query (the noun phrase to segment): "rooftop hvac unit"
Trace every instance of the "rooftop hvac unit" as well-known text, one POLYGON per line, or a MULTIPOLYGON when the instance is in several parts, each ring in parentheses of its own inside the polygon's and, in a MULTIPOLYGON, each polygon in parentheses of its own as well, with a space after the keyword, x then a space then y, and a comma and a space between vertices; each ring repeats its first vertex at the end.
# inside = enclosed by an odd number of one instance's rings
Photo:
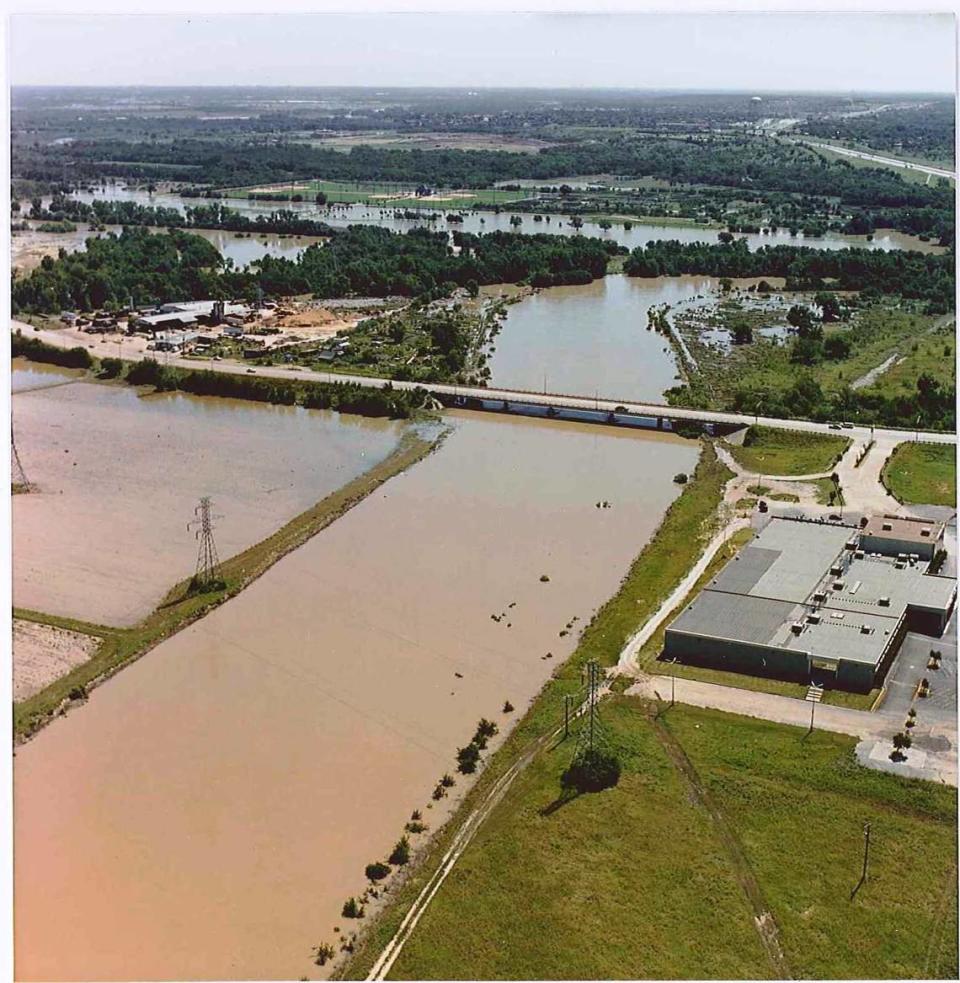
POLYGON ((892 524, 888 522, 884 522, 882 525, 882 530, 888 532, 892 531, 892 524))
POLYGON ((927 528, 923 528, 920 532, 921 537, 929 538, 931 535, 931 529, 927 528))
POLYGON ((810 624, 816 625, 821 623, 821 616, 816 613, 812 613, 807 616, 807 623, 810 624))
POLYGON ((843 580, 838 580, 833 583, 833 589, 836 591, 842 591, 845 585, 843 580))
POLYGON ((881 607, 890 607, 890 598, 887 596, 883 596, 878 599, 878 605, 881 607))
POLYGON ((824 603, 826 600, 826 593, 821 591, 814 593, 813 598, 814 602, 820 603, 824 603))
POLYGON ((897 561, 895 564, 895 569, 900 570, 901 570, 905 569, 906 565, 903 561, 897 561))
POLYGON ((793 634, 798 636, 802 633, 804 626, 801 622, 794 622, 791 626, 791 630, 793 634))
POLYGON ((855 559, 864 559, 865 555, 864 551, 860 550, 856 550, 854 554, 855 559))
POLYGON ((860 625, 860 633, 866 635, 870 635, 874 633, 874 628, 866 625, 860 625))
POLYGON ((830 568, 830 574, 833 576, 839 576, 843 573, 843 569, 841 564, 836 564, 830 568))

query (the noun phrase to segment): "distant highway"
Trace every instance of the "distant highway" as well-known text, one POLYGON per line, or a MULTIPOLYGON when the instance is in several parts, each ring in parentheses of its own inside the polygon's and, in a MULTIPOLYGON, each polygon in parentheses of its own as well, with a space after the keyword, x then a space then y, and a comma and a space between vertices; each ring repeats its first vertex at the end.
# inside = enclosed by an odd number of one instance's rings
POLYGON ((884 165, 915 171, 935 177, 941 177, 956 181, 956 172, 910 161, 872 154, 830 144, 802 141, 809 146, 834 152, 841 155, 860 159, 884 165))
MULTIPOLYGON (((252 371, 241 363, 162 356, 157 361, 191 370, 208 370, 238 375, 254 374, 264 377, 325 382, 349 382, 372 388, 381 388, 388 384, 399 390, 425 389, 439 396, 458 397, 503 401, 510 403, 608 413, 615 410, 635 415, 680 421, 705 422, 744 427, 754 423, 778 428, 808 432, 832 433, 829 424, 803 420, 790 420, 738 413, 670 407, 663 404, 638 402, 629 398, 597 397, 434 383, 426 384, 279 366, 257 366, 252 371)), ((872 431, 868 425, 843 429, 846 436, 873 436, 899 440, 908 439, 916 433, 924 441, 949 444, 956 443, 956 434, 891 428, 876 428, 872 431)), ((34 331, 30 325, 12 323, 46 342, 63 348, 76 347, 77 340, 57 330, 34 331)), ((136 361, 144 356, 143 351, 124 355, 124 361, 136 361)))

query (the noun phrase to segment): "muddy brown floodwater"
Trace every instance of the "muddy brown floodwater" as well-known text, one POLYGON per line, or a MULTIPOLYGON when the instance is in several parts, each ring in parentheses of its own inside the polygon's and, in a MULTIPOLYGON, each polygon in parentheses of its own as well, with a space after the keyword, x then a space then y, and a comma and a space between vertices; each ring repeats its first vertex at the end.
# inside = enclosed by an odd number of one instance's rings
POLYGON ((19 456, 35 491, 13 497, 13 597, 16 606, 110 625, 127 626, 148 615, 175 583, 194 573, 197 549, 194 531, 186 528, 201 495, 211 495, 217 515, 216 539, 221 559, 240 552, 387 456, 399 439, 400 424, 297 408, 174 394, 141 398, 134 389, 81 382, 52 386, 57 373, 32 366, 27 373, 14 366, 12 412, 19 456))
POLYGON ((507 725, 520 716, 554 667, 573 650, 577 632, 558 637, 575 614, 578 629, 611 593, 679 490, 671 477, 695 466, 697 445, 674 437, 547 421, 451 415, 456 428, 438 451, 385 485, 229 601, 99 687, 87 704, 54 722, 16 752, 15 777, 16 976, 20 979, 269 979, 323 976, 309 956, 313 944, 336 941, 333 926, 352 927, 339 913, 346 897, 363 891, 365 865, 388 854, 414 808, 435 828, 453 804, 428 809, 431 789, 443 773, 455 771, 455 748, 468 742, 481 715, 507 725), (500 712, 508 698, 518 710, 509 718, 500 712))

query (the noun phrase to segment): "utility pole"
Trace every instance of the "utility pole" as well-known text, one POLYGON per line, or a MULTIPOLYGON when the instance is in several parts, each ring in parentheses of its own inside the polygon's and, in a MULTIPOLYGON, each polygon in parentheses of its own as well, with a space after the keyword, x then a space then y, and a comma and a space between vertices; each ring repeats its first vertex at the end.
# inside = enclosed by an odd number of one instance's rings
POLYGON ((814 728, 814 717, 816 705, 816 701, 811 700, 811 714, 810 723, 809 727, 808 734, 813 732, 814 728))
POLYGON ((868 866, 871 826, 870 822, 865 822, 863 830, 864 836, 864 850, 862 874, 861 879, 861 883, 866 882, 868 875, 868 866))
POLYGON ((572 709, 574 698, 571 694, 566 694, 564 697, 564 740, 569 736, 570 723, 572 718, 572 709))
POLYGON ((211 498, 204 495, 195 509, 195 519, 188 523, 187 528, 195 527, 195 537, 199 543, 197 562, 192 586, 204 590, 214 589, 223 582, 219 559, 213 535, 213 521, 223 516, 211 514, 211 498))

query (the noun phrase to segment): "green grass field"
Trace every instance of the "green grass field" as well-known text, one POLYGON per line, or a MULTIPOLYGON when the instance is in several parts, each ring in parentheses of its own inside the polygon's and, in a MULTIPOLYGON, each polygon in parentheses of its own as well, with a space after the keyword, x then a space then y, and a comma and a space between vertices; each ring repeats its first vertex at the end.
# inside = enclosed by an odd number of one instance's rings
POLYGON ((737 462, 746 469, 764 475, 800 475, 828 472, 836 463, 851 442, 846 437, 782 430, 761 426, 749 426, 742 446, 730 445, 729 450, 737 462))
POLYGON ((952 444, 924 444, 911 441, 898 446, 885 464, 883 470, 883 482, 890 492, 902 503, 956 506, 956 447, 952 444))
POLYGON ((572 754, 572 740, 548 749, 522 774, 486 822, 432 902, 392 970, 391 978, 762 978, 778 975, 759 942, 745 885, 749 880, 776 921, 785 964, 795 978, 955 977, 956 793, 952 789, 863 770, 854 764, 852 738, 788 727, 677 705, 655 721, 637 700, 615 697, 602 705, 604 732, 622 756, 623 774, 616 789, 576 798, 556 808, 560 776, 572 754), (870 878, 850 901, 861 872, 863 822, 873 824, 870 878), (684 754, 696 773, 692 776, 677 765, 684 754))

